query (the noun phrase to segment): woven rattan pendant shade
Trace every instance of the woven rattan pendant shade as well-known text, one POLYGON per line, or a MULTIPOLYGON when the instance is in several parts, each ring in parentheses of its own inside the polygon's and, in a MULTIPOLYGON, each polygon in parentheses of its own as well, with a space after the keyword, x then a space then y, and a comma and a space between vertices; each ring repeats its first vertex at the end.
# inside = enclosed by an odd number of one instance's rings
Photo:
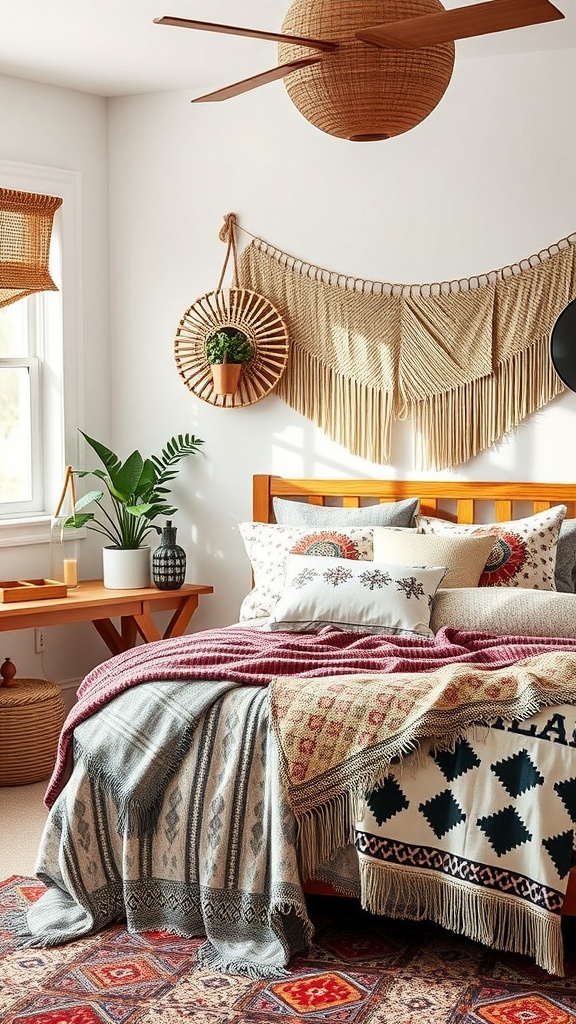
MULTIPOLYGON (((320 63, 291 73, 284 80, 289 96, 303 116, 317 128, 331 135, 348 140, 365 141, 389 138, 410 130, 427 117, 439 102, 448 87, 453 70, 455 50, 453 41, 416 49, 391 49, 368 45, 354 38, 354 32, 370 25, 401 20, 445 10, 438 0, 347 0, 337 3, 332 0, 295 0, 287 14, 281 30, 288 34, 339 41, 340 47, 336 52, 324 54, 320 63)), ((308 48, 279 44, 278 64, 309 55, 308 48)))
POLYGON ((50 243, 54 213, 62 203, 62 198, 0 188, 0 308, 36 292, 58 289, 48 271, 50 243))

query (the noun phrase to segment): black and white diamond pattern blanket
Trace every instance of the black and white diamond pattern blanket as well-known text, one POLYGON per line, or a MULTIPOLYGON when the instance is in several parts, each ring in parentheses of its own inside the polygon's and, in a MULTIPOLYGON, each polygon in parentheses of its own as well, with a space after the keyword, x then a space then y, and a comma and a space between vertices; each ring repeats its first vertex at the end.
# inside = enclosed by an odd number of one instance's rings
POLYGON ((355 835, 364 903, 372 912, 394 917, 426 918, 483 943, 533 956, 541 967, 553 974, 563 975, 563 955, 560 913, 575 848, 576 802, 576 706, 558 705, 521 722, 497 720, 490 726, 479 725, 468 730, 447 750, 425 741, 417 751, 394 765, 383 784, 369 793, 362 820, 357 822, 355 835))

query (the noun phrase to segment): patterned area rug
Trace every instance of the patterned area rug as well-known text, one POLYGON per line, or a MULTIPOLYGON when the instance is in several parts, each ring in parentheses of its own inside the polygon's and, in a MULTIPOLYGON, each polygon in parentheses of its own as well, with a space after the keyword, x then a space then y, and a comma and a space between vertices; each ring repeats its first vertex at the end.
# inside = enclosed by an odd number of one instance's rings
POLYGON ((199 969, 196 964, 201 939, 185 940, 165 933, 129 934, 119 924, 95 936, 52 949, 17 949, 13 936, 17 919, 44 890, 35 879, 14 876, 0 885, 0 1020, 5 1024, 179 1024, 185 1019, 198 1024, 416 1024, 573 1024, 576 1020, 576 961, 573 922, 566 922, 567 973, 563 979, 553 978, 522 957, 494 952, 431 925, 381 921, 363 912, 351 901, 316 898, 310 905, 316 929, 315 943, 307 956, 293 960, 289 977, 266 982, 199 969))

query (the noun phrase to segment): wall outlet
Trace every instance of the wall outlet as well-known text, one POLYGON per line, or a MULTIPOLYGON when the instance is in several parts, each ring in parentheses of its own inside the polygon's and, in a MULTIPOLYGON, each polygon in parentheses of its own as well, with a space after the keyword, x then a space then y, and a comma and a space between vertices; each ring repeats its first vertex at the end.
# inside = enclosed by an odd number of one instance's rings
POLYGON ((35 628, 35 653, 43 653, 46 649, 46 631, 42 628, 35 628))

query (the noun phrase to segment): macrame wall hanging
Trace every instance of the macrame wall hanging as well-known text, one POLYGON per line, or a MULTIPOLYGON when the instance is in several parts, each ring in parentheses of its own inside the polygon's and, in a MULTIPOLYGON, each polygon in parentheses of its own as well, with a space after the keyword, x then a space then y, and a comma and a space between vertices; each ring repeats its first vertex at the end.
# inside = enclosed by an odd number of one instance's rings
POLYGON ((179 323, 174 344, 174 352, 177 368, 186 386, 204 401, 221 408, 236 408, 253 404, 267 395, 275 388, 286 368, 289 351, 287 327, 281 315, 271 301, 254 290, 239 287, 236 230, 236 216, 232 213, 226 216, 219 236, 227 245, 223 268, 217 288, 199 298, 187 309, 179 323), (209 338, 222 330, 242 333, 248 343, 247 360, 242 363, 239 380, 231 391, 221 391, 215 383, 209 358, 211 351, 209 338), (234 266, 232 286, 226 289, 222 287, 230 257, 234 266))
POLYGON ((517 264, 468 279, 422 285, 391 284, 355 279, 306 263, 254 237, 239 257, 239 276, 244 286, 266 293, 286 318, 291 344, 290 362, 275 392, 293 408, 313 421, 332 439, 363 458, 381 464, 390 462, 392 420, 412 419, 415 441, 415 461, 420 469, 441 469, 461 464, 490 447, 565 389, 550 360, 550 331, 561 310, 576 296, 576 233, 517 264))

